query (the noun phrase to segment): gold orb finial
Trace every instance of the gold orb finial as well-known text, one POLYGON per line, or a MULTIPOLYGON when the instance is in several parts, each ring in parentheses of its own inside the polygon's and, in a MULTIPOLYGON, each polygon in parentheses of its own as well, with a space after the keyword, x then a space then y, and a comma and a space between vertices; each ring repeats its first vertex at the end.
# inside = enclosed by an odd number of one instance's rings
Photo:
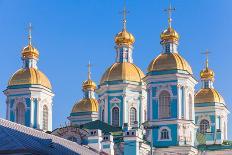
POLYGON ((32 46, 32 40, 31 42, 32 38, 32 27, 31 23, 29 23, 28 32, 28 44, 27 46, 23 48, 22 53, 22 57, 23 59, 27 58, 34 59, 38 59, 39 57, 39 53, 37 49, 32 46))
POLYGON ((209 65, 208 56, 210 53, 207 49, 206 52, 201 53, 206 55, 205 68, 200 72, 200 76, 202 80, 209 80, 214 81, 214 78, 215 74, 212 69, 209 68, 209 65))
POLYGON ((177 32, 172 28, 172 12, 176 10, 174 7, 173 9, 170 2, 169 8, 168 8, 163 11, 167 12, 168 16, 168 28, 162 32, 160 38, 161 38, 161 42, 162 44, 168 42, 177 42, 179 40, 179 36, 177 32))
POLYGON ((91 80, 91 66, 92 66, 89 61, 88 66, 88 79, 87 80, 83 82, 82 87, 83 87, 83 91, 90 90, 95 91, 97 86, 96 86, 95 82, 91 80))
POLYGON ((118 45, 132 45, 135 41, 135 39, 133 35, 126 30, 126 21, 127 23, 126 17, 129 12, 126 9, 126 5, 124 0, 124 8, 122 12, 121 12, 123 15, 123 27, 122 31, 118 33, 115 37, 115 43, 118 45))

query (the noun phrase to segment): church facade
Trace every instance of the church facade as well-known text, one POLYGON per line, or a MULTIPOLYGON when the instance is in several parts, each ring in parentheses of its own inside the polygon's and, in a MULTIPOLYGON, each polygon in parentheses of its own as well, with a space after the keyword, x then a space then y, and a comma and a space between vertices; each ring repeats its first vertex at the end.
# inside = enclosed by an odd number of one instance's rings
POLYGON ((38 50, 32 46, 31 39, 31 34, 29 33, 29 43, 22 51, 22 55, 23 67, 13 74, 4 93, 6 97, 7 110, 6 115, 7 120, 51 134, 77 143, 101 154, 119 155, 123 154, 144 155, 185 155, 210 154, 214 155, 223 154, 232 154, 232 142, 228 140, 227 136, 228 132, 227 128, 229 111, 223 98, 213 85, 215 78, 214 70, 210 69, 207 57, 205 66, 200 74, 202 88, 195 91, 195 87, 198 83, 188 62, 183 58, 178 50, 179 40, 179 35, 172 26, 171 11, 173 10, 170 6, 167 10, 169 14, 168 22, 168 26, 160 35, 162 50, 159 55, 152 59, 145 74, 133 61, 133 45, 135 41, 135 37, 127 30, 126 23, 126 10, 124 10, 123 28, 115 37, 115 48, 116 52, 115 61, 106 70, 102 76, 101 81, 97 85, 91 78, 90 64, 89 63, 88 78, 82 84, 83 98, 74 104, 69 116, 66 117, 70 122, 68 125, 52 130, 52 105, 53 93, 51 84, 47 77, 38 68, 37 63, 39 56, 38 50))

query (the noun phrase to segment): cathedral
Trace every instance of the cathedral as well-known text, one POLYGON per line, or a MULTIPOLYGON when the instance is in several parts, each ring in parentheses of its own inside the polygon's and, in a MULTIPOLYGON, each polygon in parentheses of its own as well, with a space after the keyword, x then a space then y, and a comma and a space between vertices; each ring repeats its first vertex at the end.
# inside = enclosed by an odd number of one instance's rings
POLYGON ((152 59, 147 67, 147 71, 143 72, 133 61, 133 53, 135 38, 128 30, 126 26, 126 9, 124 9, 123 28, 114 38, 116 55, 115 60, 104 72, 99 83, 95 83, 91 78, 91 64, 88 65, 88 75, 82 85, 83 98, 74 104, 67 119, 69 123, 57 129, 52 129, 52 110, 54 93, 53 92, 51 83, 48 78, 38 67, 39 51, 32 45, 31 28, 28 37, 28 45, 22 49, 21 56, 23 66, 10 77, 6 89, 3 91, 6 97, 6 119, 0 119, 0 137, 8 137, 7 134, 14 135, 13 139, 17 140, 17 144, 13 144, 0 142, 0 154, 35 154, 42 150, 39 154, 97 154, 121 155, 125 154, 136 155, 232 155, 232 141, 228 140, 228 119, 229 110, 222 96, 213 85, 215 80, 215 73, 210 67, 208 57, 208 52, 205 52, 206 56, 205 65, 199 74, 201 81, 197 81, 198 76, 193 74, 191 66, 181 55, 181 51, 178 50, 180 36, 177 31, 173 28, 171 14, 174 9, 170 6, 166 11, 168 12, 168 23, 167 28, 162 31, 160 37, 160 43, 162 47, 160 54, 152 59), (15 146, 19 143, 25 147, 26 152, 22 152, 15 146), (48 142, 41 141, 48 138, 49 141, 48 150, 38 147, 48 144, 48 142), (197 91, 195 87, 200 84, 201 88, 197 91), (38 143, 37 147, 28 147, 38 143), (29 141, 24 141, 23 135, 29 141), (53 153, 51 148, 56 149, 53 153), (63 153, 61 147, 66 151, 63 153))

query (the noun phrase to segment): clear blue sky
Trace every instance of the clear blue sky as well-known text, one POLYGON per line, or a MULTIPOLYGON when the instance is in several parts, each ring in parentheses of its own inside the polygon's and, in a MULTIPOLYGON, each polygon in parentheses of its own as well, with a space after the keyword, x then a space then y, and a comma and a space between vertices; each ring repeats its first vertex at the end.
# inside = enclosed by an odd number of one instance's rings
MULTIPOLYGON (((11 75, 22 66, 20 55, 21 50, 27 43, 27 27, 29 22, 32 22, 33 30, 33 44, 40 52, 39 68, 48 76, 51 81, 55 93, 53 111, 53 129, 54 129, 65 123, 74 103, 78 100, 82 98, 81 84, 87 77, 87 64, 90 59, 94 67, 92 69, 92 77, 98 83, 106 68, 113 63, 115 59, 114 40, 114 35, 122 29, 122 15, 118 13, 123 9, 123 1, 115 0, 67 0, 63 1, 53 0, 0 0, 0 49, 1 53, 0 70, 0 89, 4 90, 11 75)), ((215 87, 223 96, 230 110, 232 111, 232 104, 231 91, 232 85, 231 81, 232 77, 231 62, 232 52, 231 48, 232 42, 232 15, 232 0, 173 0, 172 3, 176 10, 173 16, 173 26, 181 36, 180 40, 179 51, 191 65, 195 76, 199 80, 199 73, 204 64, 204 57, 200 53, 208 48, 212 53, 210 56, 210 67, 215 71, 216 75, 215 87)), ((128 16, 127 25, 129 31, 133 33, 136 39, 134 52, 133 55, 134 61, 145 73, 147 67, 151 60, 159 54, 161 50, 159 35, 167 26, 167 16, 162 10, 168 6, 168 0, 127 0, 127 7, 130 12, 128 16)), ((6 105, 5 104, 5 97, 2 92, 0 95, 0 117, 5 118, 6 105)), ((228 135, 232 138, 231 134, 232 122, 230 118, 228 135)), ((198 89, 201 84, 196 87, 198 89)))

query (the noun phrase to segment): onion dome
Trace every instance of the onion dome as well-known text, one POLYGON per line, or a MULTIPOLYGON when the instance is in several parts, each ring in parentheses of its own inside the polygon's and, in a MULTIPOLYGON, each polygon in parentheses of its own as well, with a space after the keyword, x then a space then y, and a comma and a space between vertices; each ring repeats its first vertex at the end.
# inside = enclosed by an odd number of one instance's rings
POLYGON ((144 74, 135 64, 127 62, 122 62, 120 63, 116 62, 110 67, 109 67, 103 75, 101 79, 100 85, 101 84, 105 83, 103 82, 112 81, 129 81, 138 82, 142 82, 142 80, 144 76, 144 74))
POLYGON ((169 28, 165 30, 161 33, 160 37, 161 39, 161 44, 168 42, 178 42, 179 38, 179 36, 177 32, 171 27, 167 27, 169 28))
POLYGON ((210 103, 214 102, 219 103, 223 103, 224 105, 224 100, 222 96, 220 95, 218 91, 213 88, 203 88, 199 90, 195 95, 195 102, 196 104, 201 103, 210 103))
POLYGON ((98 112, 98 103, 96 99, 92 98, 85 98, 75 104, 72 109, 72 113, 81 112, 98 112))
POLYGON ((39 53, 37 49, 35 48, 30 44, 29 45, 24 48, 23 47, 22 54, 22 58, 25 59, 25 58, 32 59, 36 59, 37 60, 39 56, 39 53))
POLYGON ((200 72, 200 76, 202 80, 209 80, 213 81, 214 79, 214 75, 215 75, 213 71, 214 70, 212 70, 207 67, 208 68, 206 68, 200 72))
POLYGON ((124 29, 116 35, 115 39, 115 43, 118 45, 124 45, 122 44, 128 45, 132 45, 135 41, 135 40, 134 36, 125 29, 124 29))
POLYGON ((44 73, 35 68, 21 68, 13 74, 13 75, 10 79, 8 83, 8 86, 28 85, 41 85, 47 88, 52 89, 52 88, 51 84, 49 80, 44 73))
POLYGON ((188 72, 189 74, 193 74, 190 66, 186 60, 177 53, 161 53, 157 58, 153 59, 149 66, 148 67, 148 72, 157 71, 175 70, 180 70, 188 72))
POLYGON ((84 81, 82 85, 84 91, 87 90, 94 90, 92 91, 96 90, 96 86, 95 82, 90 79, 89 79, 85 81, 84 81))

